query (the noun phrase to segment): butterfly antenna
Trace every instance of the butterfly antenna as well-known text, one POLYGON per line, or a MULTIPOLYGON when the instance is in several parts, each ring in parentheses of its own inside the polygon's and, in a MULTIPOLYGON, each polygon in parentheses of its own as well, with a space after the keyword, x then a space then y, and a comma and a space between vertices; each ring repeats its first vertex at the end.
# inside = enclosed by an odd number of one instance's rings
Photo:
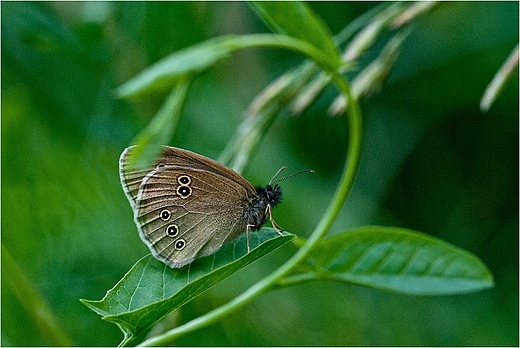
POLYGON ((282 171, 286 169, 286 166, 282 166, 276 173, 271 180, 270 179, 269 185, 271 185, 273 181, 280 173, 282 171))
MULTIPOLYGON (((311 169, 304 169, 306 170, 301 170, 297 172, 284 177, 276 181, 275 183, 277 183, 289 178, 290 178, 299 174, 309 172, 314 173, 315 171, 311 169)), ((280 171, 282 170, 280 169, 277 174, 277 176, 280 171)), ((282 167, 282 169, 285 169, 285 167, 282 167)), ((276 178, 276 175, 275 176, 276 178)))

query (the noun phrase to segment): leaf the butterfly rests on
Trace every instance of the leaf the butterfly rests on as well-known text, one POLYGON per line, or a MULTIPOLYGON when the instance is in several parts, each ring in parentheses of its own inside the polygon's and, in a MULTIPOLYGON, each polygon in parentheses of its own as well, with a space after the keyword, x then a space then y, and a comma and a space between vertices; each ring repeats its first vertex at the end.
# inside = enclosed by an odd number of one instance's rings
POLYGON ((134 147, 126 148, 120 158, 120 176, 123 188, 134 213, 134 218, 141 237, 156 258, 174 268, 179 268, 191 262, 196 258, 211 254, 243 233, 260 229, 268 217, 281 236, 281 230, 272 219, 271 209, 281 201, 281 189, 278 184, 268 185, 264 188, 256 188, 236 172, 211 159, 184 149, 164 146, 162 154, 153 166, 145 170, 135 170, 129 167, 128 157, 134 147))
POLYGON ((139 260, 132 268, 113 288, 108 291, 102 300, 81 300, 86 306, 100 315, 106 320, 115 323, 123 332, 125 337, 120 346, 125 345, 160 320, 171 311, 182 306, 213 286, 274 250, 284 245, 296 236, 285 232, 283 237, 277 237, 278 233, 273 229, 264 227, 251 237, 252 252, 247 252, 245 240, 246 236, 242 235, 234 241, 226 245, 213 255, 195 260, 192 264, 182 268, 171 268, 148 255, 139 260))

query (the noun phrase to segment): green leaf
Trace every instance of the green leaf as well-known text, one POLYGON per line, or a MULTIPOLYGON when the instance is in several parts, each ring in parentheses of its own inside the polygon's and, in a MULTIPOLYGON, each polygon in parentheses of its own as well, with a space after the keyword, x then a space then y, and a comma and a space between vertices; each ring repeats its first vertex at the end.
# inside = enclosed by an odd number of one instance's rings
POLYGON ((273 228, 263 228, 259 231, 251 234, 251 252, 247 252, 246 238, 245 234, 223 247, 215 254, 195 260, 194 262, 180 269, 172 269, 149 255, 140 259, 120 281, 100 301, 80 300, 88 307, 97 313, 103 316, 103 319, 117 324, 125 335, 124 344, 153 325, 173 310, 180 307, 193 299, 214 285, 253 262, 290 241, 296 236, 285 232, 282 238, 273 228))
POLYGON ((444 295, 477 291, 494 286, 492 274, 482 261, 469 252, 438 239, 415 231, 393 227, 369 226, 342 233, 324 240, 313 252, 311 256, 314 259, 317 275, 324 278, 360 284, 376 288, 391 290, 416 295, 444 295))
POLYGON ((148 168, 155 158, 160 154, 162 145, 168 143, 175 131, 179 122, 182 108, 190 81, 186 80, 180 82, 176 88, 172 91, 160 109, 151 121, 134 139, 132 143, 138 146, 130 153, 129 166, 135 169, 141 169, 148 168))
POLYGON ((324 52, 327 55, 336 60, 339 67, 342 64, 340 54, 336 46, 333 41, 332 35, 329 29, 322 19, 318 16, 304 3, 295 1, 279 2, 260 2, 254 1, 249 4, 274 32, 290 36, 308 42, 324 52))
POLYGON ((173 88, 182 81, 190 78, 194 75, 202 72, 219 62, 235 51, 253 47, 281 47, 298 51, 308 55, 323 65, 333 70, 341 66, 342 62, 338 53, 332 42, 332 38, 328 36, 329 44, 316 45, 318 40, 310 41, 304 37, 270 34, 241 35, 228 35, 214 38, 173 53, 154 64, 116 89, 116 95, 120 98, 136 98, 173 88), (333 45, 328 49, 323 49, 329 45, 333 45))
POLYGON ((159 61, 116 89, 117 96, 121 98, 134 98, 160 91, 171 89, 182 80, 190 77, 207 69, 223 59, 228 57, 235 47, 229 44, 231 38, 227 36, 223 36, 208 40, 173 53, 159 61))

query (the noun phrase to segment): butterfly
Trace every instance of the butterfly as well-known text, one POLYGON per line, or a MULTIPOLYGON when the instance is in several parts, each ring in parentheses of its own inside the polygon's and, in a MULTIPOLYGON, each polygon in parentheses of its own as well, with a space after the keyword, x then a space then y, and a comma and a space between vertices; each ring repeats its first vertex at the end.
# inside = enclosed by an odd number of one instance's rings
POLYGON ((276 231, 282 236, 282 229, 277 225, 272 216, 272 209, 282 201, 282 191, 278 182, 302 172, 312 172, 312 170, 304 170, 285 177, 273 184, 272 182, 284 167, 280 169, 266 187, 255 187, 235 171, 205 156, 180 148, 163 146, 161 155, 150 168, 143 170, 134 170, 129 165, 129 157, 135 146, 124 149, 119 161, 119 169, 122 186, 132 208, 140 237, 149 248, 154 257, 173 268, 179 268, 190 263, 197 258, 212 254, 245 232, 247 236, 247 247, 250 252, 249 235, 251 231, 259 230, 268 218, 276 231))

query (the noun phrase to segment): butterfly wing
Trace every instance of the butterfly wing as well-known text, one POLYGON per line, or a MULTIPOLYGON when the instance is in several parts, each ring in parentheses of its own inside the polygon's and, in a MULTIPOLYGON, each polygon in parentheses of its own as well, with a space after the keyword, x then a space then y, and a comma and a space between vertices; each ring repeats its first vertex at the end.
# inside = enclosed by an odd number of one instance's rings
POLYGON ((228 178, 246 189, 249 193, 254 194, 255 190, 251 184, 236 172, 229 168, 209 158, 187 150, 168 146, 163 146, 163 152, 156 162, 151 168, 147 168, 143 170, 135 170, 128 166, 128 156, 136 146, 130 146, 124 150, 120 158, 119 163, 120 178, 126 195, 133 207, 141 183, 145 176, 153 169, 159 166, 164 165, 184 167, 194 169, 202 169, 222 176, 228 178))
POLYGON ((152 170, 144 171, 130 171, 126 165, 126 159, 130 149, 125 150, 120 161, 120 170, 122 183, 134 212, 134 218, 139 230, 140 236, 149 247, 155 257, 172 267, 181 267, 198 257, 214 253, 225 243, 232 240, 245 231, 246 225, 242 217, 251 196, 255 194, 253 186, 235 172, 217 162, 185 150, 167 147, 152 170))

